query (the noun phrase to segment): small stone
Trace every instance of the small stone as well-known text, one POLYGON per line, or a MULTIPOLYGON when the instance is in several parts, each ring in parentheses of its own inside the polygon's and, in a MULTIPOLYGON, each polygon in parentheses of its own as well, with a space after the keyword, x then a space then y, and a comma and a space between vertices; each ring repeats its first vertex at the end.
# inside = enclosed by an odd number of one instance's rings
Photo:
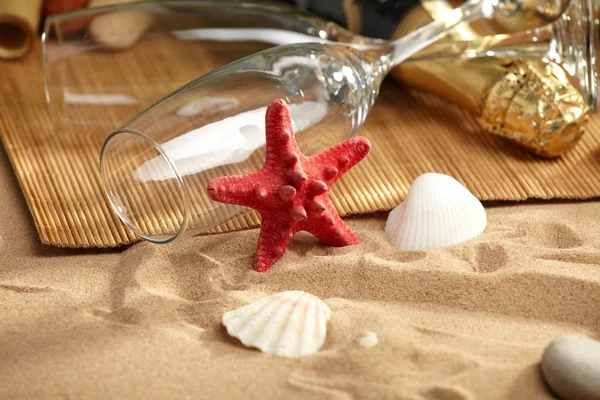
POLYGON ((600 400, 600 342, 580 335, 567 335, 556 339, 544 350, 541 367, 543 376, 547 384, 556 395, 565 400, 600 400))
POLYGON ((375 333, 371 331, 367 331, 364 336, 360 338, 359 343, 362 346, 368 349, 369 349, 377 345, 378 341, 378 337, 375 333))

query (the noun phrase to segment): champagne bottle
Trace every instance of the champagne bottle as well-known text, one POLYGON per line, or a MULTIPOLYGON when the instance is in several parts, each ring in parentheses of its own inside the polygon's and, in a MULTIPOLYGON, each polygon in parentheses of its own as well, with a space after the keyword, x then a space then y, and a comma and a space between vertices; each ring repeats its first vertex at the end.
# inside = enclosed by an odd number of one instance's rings
MULTIPOLYGON (((582 95, 569 80, 564 70, 556 63, 534 58, 516 57, 507 58, 490 56, 472 59, 446 57, 417 61, 409 60, 391 72, 391 76, 408 86, 429 92, 457 104, 476 115, 483 129, 493 134, 510 138, 536 154, 547 157, 561 156, 574 147, 581 137, 588 118, 589 108, 582 95)), ((392 39, 403 36, 444 15, 458 4, 443 0, 363 0, 340 0, 323 2, 319 0, 293 0, 297 5, 347 27, 350 31, 366 36, 388 39, 392 39)), ((518 18, 499 15, 488 21, 480 21, 471 25, 461 25, 443 40, 448 41, 459 41, 472 40, 487 34, 513 32, 547 24, 548 20, 535 13, 525 13, 518 18)), ((556 9, 548 8, 545 13, 555 14, 556 9)))
MULTIPOLYGON (((508 137, 539 155, 549 157, 561 156, 574 147, 581 137, 588 119, 589 108, 582 95, 570 82, 564 70, 555 63, 541 59, 512 57, 508 58, 491 56, 471 59, 451 57, 408 62, 396 68, 391 74, 406 85, 430 92, 457 104, 475 114, 484 130, 496 135, 508 137)), ((426 2, 428 7, 417 6, 407 13, 397 27, 393 37, 403 36, 447 12, 452 6, 442 1, 426 2)), ((480 36, 472 27, 462 26, 444 40, 453 41, 474 39, 480 36)))

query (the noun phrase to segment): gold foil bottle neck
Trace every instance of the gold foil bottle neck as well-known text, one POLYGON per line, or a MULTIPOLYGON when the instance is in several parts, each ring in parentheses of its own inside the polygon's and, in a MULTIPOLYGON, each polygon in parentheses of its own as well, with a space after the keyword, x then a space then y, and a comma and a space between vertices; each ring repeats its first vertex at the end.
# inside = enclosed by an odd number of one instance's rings
MULTIPOLYGON (((406 85, 433 93, 468 110, 477 116, 483 129, 495 135, 504 137, 537 154, 546 157, 557 157, 565 154, 575 146, 581 137, 588 119, 589 107, 581 94, 569 80, 563 69, 555 63, 538 59, 516 57, 508 59, 499 57, 466 58, 444 57, 413 61, 409 60, 391 71, 391 75, 406 85)), ((432 21, 432 15, 437 16, 448 11, 450 5, 443 1, 426 2, 428 9, 418 6, 408 13, 397 28, 393 38, 402 36, 432 21)), ((479 36, 475 30, 466 25, 439 42, 449 44, 453 41, 468 41, 479 36)))
POLYGON ((506 137, 537 154, 547 157, 556 157, 564 154, 573 148, 583 133, 583 127, 588 119, 589 108, 581 95, 570 83, 564 71, 555 63, 538 60, 517 60, 507 64, 503 77, 492 85, 487 91, 480 116, 480 122, 483 129, 496 135, 506 137))

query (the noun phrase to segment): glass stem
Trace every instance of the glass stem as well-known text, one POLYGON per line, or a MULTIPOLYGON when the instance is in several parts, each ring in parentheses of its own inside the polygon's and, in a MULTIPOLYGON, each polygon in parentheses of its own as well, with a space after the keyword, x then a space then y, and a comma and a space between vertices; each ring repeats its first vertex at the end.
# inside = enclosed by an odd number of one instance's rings
POLYGON ((444 36, 461 23, 467 23, 482 18, 486 18, 492 15, 494 11, 491 0, 469 0, 461 6, 444 15, 443 19, 438 19, 419 29, 390 43, 387 47, 387 53, 380 58, 381 65, 388 69, 400 64, 435 41, 444 36))
POLYGON ((555 38, 552 26, 549 25, 542 28, 530 31, 514 34, 501 34, 483 37, 479 39, 465 41, 451 42, 438 42, 433 44, 411 57, 407 62, 411 62, 448 57, 457 58, 473 58, 487 56, 545 57, 553 61, 559 61, 559 44, 555 38))

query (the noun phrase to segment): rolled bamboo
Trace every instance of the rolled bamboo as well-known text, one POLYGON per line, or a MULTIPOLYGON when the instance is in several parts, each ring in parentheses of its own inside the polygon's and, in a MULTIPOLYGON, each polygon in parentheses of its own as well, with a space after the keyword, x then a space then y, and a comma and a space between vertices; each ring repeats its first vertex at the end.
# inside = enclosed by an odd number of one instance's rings
POLYGON ((42 5, 42 0, 2 0, 0 3, 0 58, 11 59, 20 57, 26 54, 31 46, 32 39, 38 30, 42 5))

